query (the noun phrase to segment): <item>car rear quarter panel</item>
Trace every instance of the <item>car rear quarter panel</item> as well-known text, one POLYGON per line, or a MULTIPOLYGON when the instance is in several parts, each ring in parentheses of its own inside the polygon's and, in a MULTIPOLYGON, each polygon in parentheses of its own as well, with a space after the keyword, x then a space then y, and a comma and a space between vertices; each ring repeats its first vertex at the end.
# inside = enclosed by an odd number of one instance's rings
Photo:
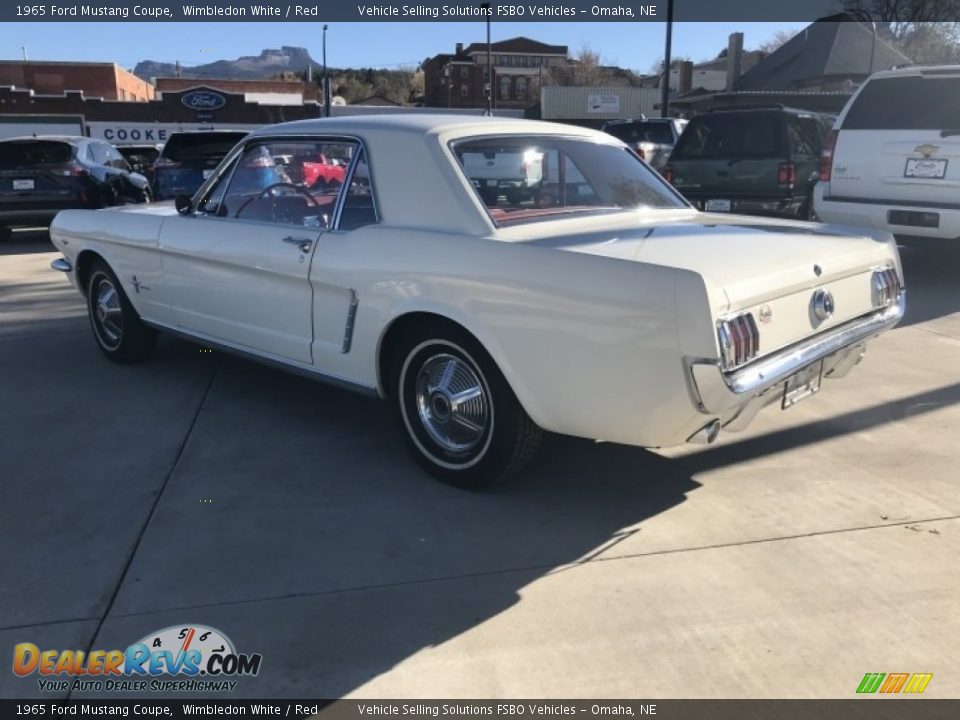
POLYGON ((407 313, 428 312, 448 318, 469 330, 492 357, 531 417, 547 430, 578 436, 646 446, 681 442, 697 427, 680 437, 698 418, 687 389, 680 346, 681 335, 692 344, 692 353, 710 356, 709 310, 702 281, 694 273, 641 263, 568 252, 543 246, 442 234, 372 229, 350 240, 357 256, 331 253, 344 259, 344 268, 328 266, 318 271, 320 279, 354 272, 360 298, 353 349, 337 360, 336 374, 368 385, 371 374, 383 390, 385 378, 377 376, 376 362, 386 330, 407 313), (685 295, 679 303, 706 320, 678 327, 678 290, 685 295))

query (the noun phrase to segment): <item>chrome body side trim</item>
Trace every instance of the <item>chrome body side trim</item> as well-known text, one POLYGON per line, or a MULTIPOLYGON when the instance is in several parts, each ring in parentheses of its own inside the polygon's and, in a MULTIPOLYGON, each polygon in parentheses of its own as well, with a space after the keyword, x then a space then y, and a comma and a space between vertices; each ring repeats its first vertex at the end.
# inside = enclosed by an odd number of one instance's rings
POLYGON ((351 348, 356 315, 359 301, 359 296, 357 290, 351 289, 349 290, 351 298, 346 320, 344 336, 342 344, 342 353, 349 353, 351 348))
POLYGON ((50 267, 55 270, 66 273, 72 272, 73 268, 70 262, 65 257, 61 257, 54 260, 50 263, 50 267))
POLYGON ((143 319, 144 323, 159 331, 178 337, 187 341, 204 345, 222 352, 240 357, 302 376, 336 387, 370 397, 381 398, 378 389, 324 373, 308 365, 258 353, 252 350, 238 347, 226 342, 159 323, 143 319))
POLYGON ((687 359, 688 371, 687 375, 693 395, 697 401, 701 412, 713 414, 728 412, 815 362, 825 359, 824 376, 830 378, 833 367, 848 371, 851 352, 858 360, 862 352, 862 346, 865 341, 895 326, 903 317, 905 310, 905 290, 901 292, 892 305, 839 326, 753 362, 732 372, 723 372, 717 359, 687 359))

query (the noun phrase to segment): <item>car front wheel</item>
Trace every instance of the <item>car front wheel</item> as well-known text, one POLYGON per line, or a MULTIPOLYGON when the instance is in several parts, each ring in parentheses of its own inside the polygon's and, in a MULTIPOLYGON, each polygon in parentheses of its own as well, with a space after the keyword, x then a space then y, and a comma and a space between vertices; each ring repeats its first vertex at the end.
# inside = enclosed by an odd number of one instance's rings
POLYGON ((392 396, 408 445, 420 464, 438 479, 461 488, 480 489, 493 486, 515 475, 531 460, 539 444, 542 431, 528 416, 493 361, 472 337, 454 326, 439 332, 416 333, 408 337, 394 357, 392 396))
POLYGON ((88 313, 95 338, 100 349, 110 360, 120 363, 131 363, 144 359, 152 353, 156 343, 156 331, 144 324, 129 301, 115 275, 105 263, 97 261, 92 267, 87 284, 87 299, 88 313))

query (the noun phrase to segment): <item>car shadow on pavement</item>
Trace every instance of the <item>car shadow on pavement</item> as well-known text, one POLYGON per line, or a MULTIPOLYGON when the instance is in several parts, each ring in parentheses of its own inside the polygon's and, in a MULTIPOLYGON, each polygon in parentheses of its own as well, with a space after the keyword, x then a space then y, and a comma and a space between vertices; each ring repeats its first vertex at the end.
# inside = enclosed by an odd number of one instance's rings
POLYGON ((47 228, 29 228, 14 230, 8 240, 0 241, 0 256, 53 252, 55 249, 50 240, 47 228))
POLYGON ((555 571, 575 565, 624 538, 644 532, 638 524, 683 502, 699 486, 677 463, 640 449, 547 435, 540 455, 523 478, 490 492, 464 492, 427 478, 406 451, 386 405, 232 358, 225 357, 174 473, 164 491, 94 647, 129 643, 159 628, 186 622, 205 623, 226 632, 242 651, 264 653, 264 671, 244 681, 233 696, 341 697, 419 652, 457 637, 517 604, 524 588, 555 571))
POLYGON ((904 243, 899 246, 907 294, 907 311, 901 326, 907 326, 932 320, 960 312, 960 294, 957 290, 957 275, 960 270, 960 247, 947 241, 927 242, 912 240, 904 243))
POLYGON ((926 392, 826 418, 822 420, 761 435, 697 451, 678 458, 678 462, 694 475, 708 470, 735 465, 742 462, 829 440, 846 434, 868 430, 877 426, 940 410, 945 406, 960 404, 960 383, 954 383, 926 392))

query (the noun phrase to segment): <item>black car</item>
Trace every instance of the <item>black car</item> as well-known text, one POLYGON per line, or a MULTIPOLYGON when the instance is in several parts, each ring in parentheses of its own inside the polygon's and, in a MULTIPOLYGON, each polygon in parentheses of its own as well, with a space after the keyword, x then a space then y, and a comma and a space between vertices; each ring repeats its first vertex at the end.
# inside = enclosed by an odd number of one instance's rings
POLYGON ((183 132, 171 133, 154 164, 153 188, 156 199, 161 200, 174 198, 179 195, 192 196, 219 164, 229 151, 249 133, 242 131, 212 131, 183 132))
POLYGON ((127 203, 147 202, 152 198, 147 178, 133 172, 125 159, 113 146, 101 140, 70 136, 38 136, 0 140, 0 239, 8 237, 13 226, 48 225, 59 210, 77 208, 98 208, 127 203))
POLYGON ((117 149, 127 161, 133 171, 145 176, 152 183, 152 177, 154 170, 154 165, 159 155, 162 144, 143 144, 139 145, 116 145, 117 149))
POLYGON ((813 187, 819 176, 819 165, 825 139, 833 124, 835 116, 776 106, 718 110, 694 117, 689 123, 678 141, 662 174, 693 204, 709 212, 729 212, 811 219, 813 187))

